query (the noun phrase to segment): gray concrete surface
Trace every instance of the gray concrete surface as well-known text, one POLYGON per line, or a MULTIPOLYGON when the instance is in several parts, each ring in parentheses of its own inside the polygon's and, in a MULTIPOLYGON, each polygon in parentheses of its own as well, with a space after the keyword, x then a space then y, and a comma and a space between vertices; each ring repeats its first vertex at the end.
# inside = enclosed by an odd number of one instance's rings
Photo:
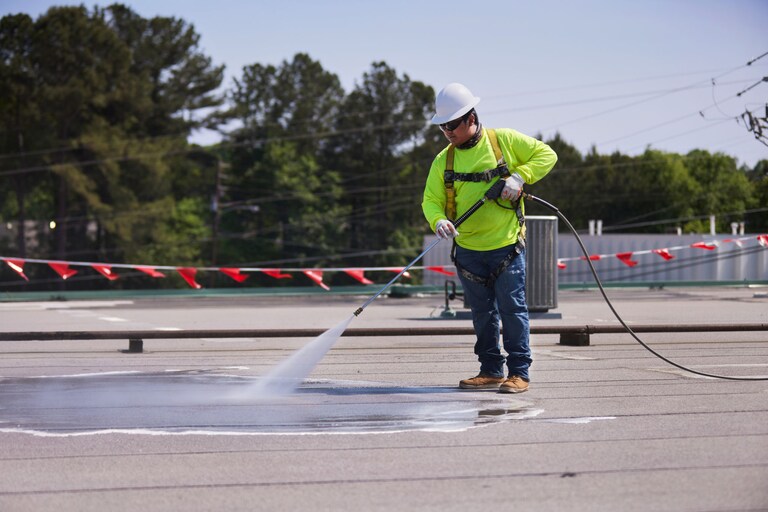
MULTIPOLYGON (((469 337, 341 337, 294 396, 269 403, 251 400, 240 393, 311 339, 207 339, 146 341, 144 354, 124 354, 126 341, 4 342, 0 354, 0 501, 1 511, 180 510, 438 510, 515 509, 537 511, 768 511, 768 382, 721 381, 686 374, 653 357, 627 335, 594 335, 590 347, 561 347, 556 336, 535 336, 531 391, 517 396, 455 390, 457 380, 477 373, 477 366, 469 337)), ((33 303, 0 303, 0 331, 37 330, 176 329, 331 327, 348 317, 366 297, 327 297, 307 298, 249 298, 33 303)), ((763 290, 742 288, 609 291, 629 323, 768 322, 768 301, 763 290)), ((663 354, 701 371, 738 376, 768 376, 768 335, 764 332, 648 335, 642 337, 663 354)), ((439 318, 443 297, 378 300, 353 321, 351 327, 454 325, 468 320, 439 318)), ((561 291, 557 314, 534 319, 533 324, 616 324, 596 291, 561 291)))

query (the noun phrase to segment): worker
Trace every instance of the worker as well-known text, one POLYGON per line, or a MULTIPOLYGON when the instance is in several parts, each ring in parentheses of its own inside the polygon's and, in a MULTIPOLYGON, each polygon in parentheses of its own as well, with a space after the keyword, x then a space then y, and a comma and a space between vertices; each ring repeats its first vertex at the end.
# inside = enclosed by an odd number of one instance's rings
POLYGON ((476 339, 474 350, 480 364, 479 374, 459 382, 460 389, 496 389, 503 393, 519 393, 529 390, 529 368, 532 362, 529 341, 529 318, 525 295, 526 262, 524 240, 524 214, 522 192, 523 185, 536 183, 551 170, 557 161, 556 153, 545 143, 511 129, 502 128, 493 130, 483 127, 475 108, 480 101, 467 87, 459 83, 452 83, 445 86, 436 96, 434 115, 431 122, 438 125, 450 144, 433 159, 423 194, 422 209, 428 223, 439 238, 454 240, 452 255, 472 317, 476 339), (505 179, 500 199, 490 201, 463 222, 458 232, 452 221, 481 198, 489 187, 499 179, 505 179), (507 357, 501 353, 499 327, 503 327, 503 347, 507 357))

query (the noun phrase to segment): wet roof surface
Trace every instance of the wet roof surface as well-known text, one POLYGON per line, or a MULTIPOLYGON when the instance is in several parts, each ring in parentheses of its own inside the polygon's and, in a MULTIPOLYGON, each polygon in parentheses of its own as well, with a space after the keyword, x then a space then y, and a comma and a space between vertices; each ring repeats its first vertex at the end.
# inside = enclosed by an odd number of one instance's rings
POLYGON ((253 396, 252 390, 259 379, 225 374, 214 371, 169 371, 158 373, 137 372, 33 378, 8 378, 0 380, 3 392, 0 396, 0 427, 19 431, 66 435, 112 431, 157 433, 280 434, 390 432, 415 430, 450 431, 535 416, 539 413, 530 402, 489 391, 464 391, 451 387, 411 387, 361 382, 322 380, 307 381, 293 396, 271 398, 253 396))

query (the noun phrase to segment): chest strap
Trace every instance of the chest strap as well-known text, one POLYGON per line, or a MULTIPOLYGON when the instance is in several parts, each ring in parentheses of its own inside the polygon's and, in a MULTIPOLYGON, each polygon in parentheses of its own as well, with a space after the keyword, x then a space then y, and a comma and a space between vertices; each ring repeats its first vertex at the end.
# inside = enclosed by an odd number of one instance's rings
POLYGON ((497 163, 496 168, 477 173, 458 173, 454 171, 455 146, 453 144, 449 145, 446 158, 446 167, 444 173, 444 180, 446 195, 446 215, 449 220, 455 220, 456 216, 456 203, 454 181, 489 182, 496 176, 504 177, 509 176, 509 172, 499 145, 495 130, 491 129, 485 129, 494 152, 497 163))

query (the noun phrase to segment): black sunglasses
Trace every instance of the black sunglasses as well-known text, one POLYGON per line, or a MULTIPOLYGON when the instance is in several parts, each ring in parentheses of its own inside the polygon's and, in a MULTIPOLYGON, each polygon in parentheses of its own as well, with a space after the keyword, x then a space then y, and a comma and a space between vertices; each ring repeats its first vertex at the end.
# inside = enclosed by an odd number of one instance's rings
POLYGON ((440 129, 444 131, 453 131, 459 127, 464 121, 464 116, 459 118, 445 123, 439 124, 440 129))

